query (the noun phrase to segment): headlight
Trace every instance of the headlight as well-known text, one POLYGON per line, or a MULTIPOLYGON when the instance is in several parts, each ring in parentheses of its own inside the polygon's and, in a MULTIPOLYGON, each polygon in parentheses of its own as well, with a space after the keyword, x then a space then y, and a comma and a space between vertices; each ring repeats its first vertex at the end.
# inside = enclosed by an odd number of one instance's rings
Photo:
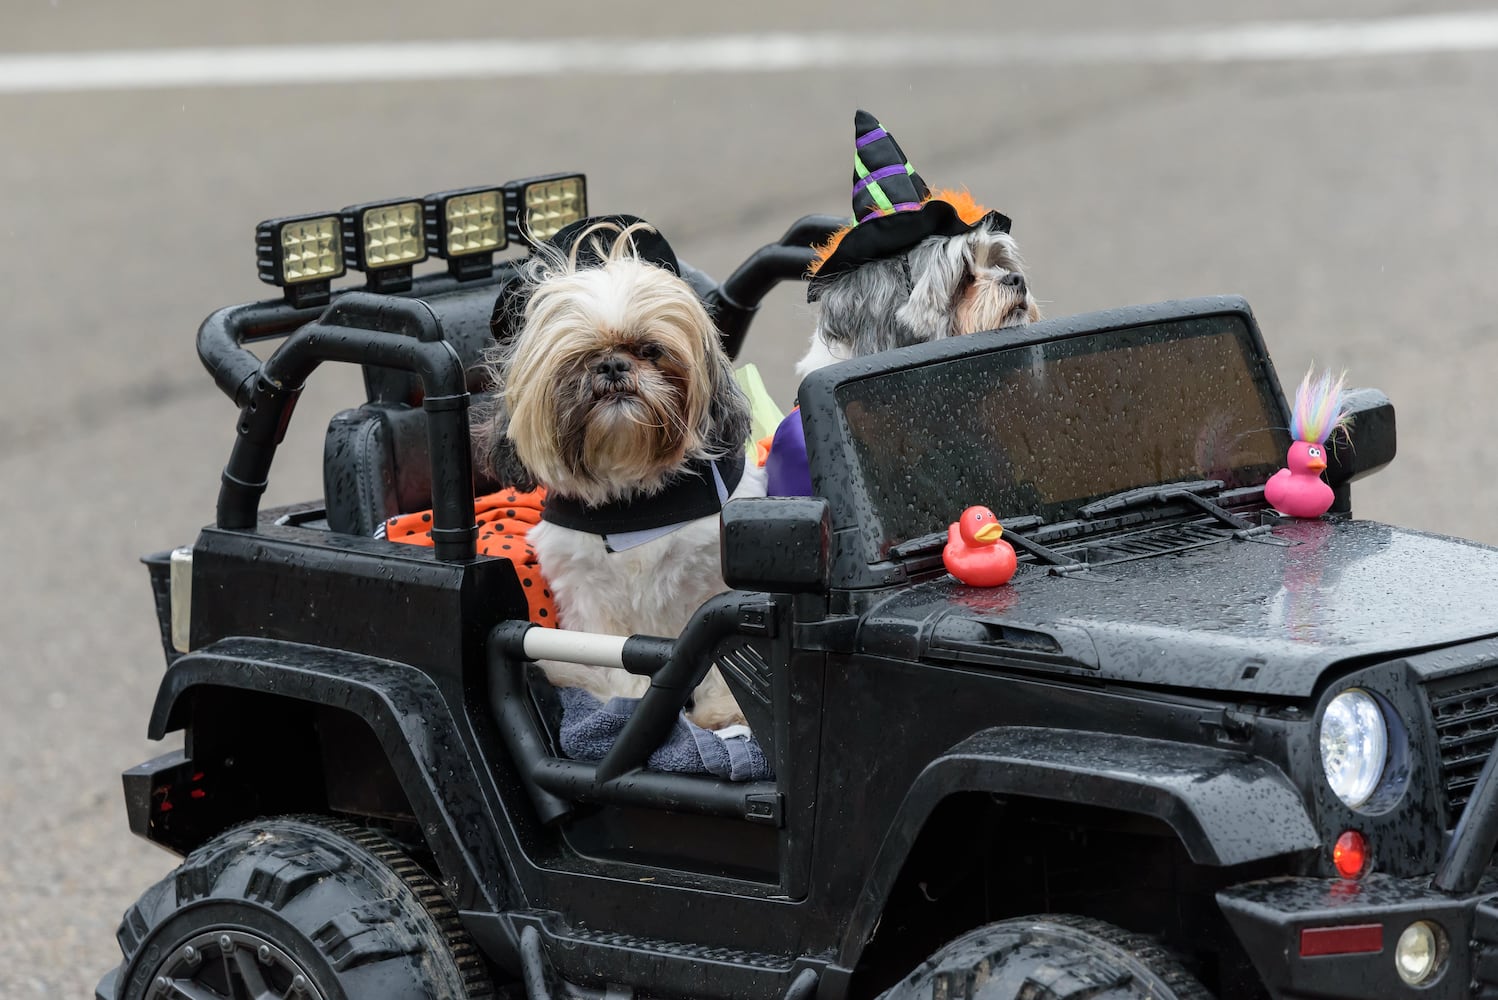
POLYGON ((1427 921, 1418 921, 1411 924, 1402 932, 1395 949, 1395 966, 1400 977, 1411 986, 1419 986, 1431 980, 1440 969, 1447 949, 1444 933, 1437 924, 1427 921))
POLYGON ((354 266, 369 270, 419 262, 426 258, 421 207, 420 202, 408 201, 396 203, 366 206, 347 211, 351 232, 354 266))
POLYGON ((445 202, 444 249, 448 255, 461 255, 495 250, 503 247, 506 241, 503 226, 501 195, 497 189, 452 197, 445 202))
POLYGON ((485 277, 492 273, 492 254, 507 245, 503 190, 499 188, 472 188, 429 195, 423 201, 427 249, 433 254, 448 261, 450 273, 461 280, 485 277))
POLYGON ((410 287, 412 266, 426 259, 427 253, 424 231, 422 202, 417 201, 393 201, 352 206, 343 210, 344 258, 348 266, 368 273, 368 285, 375 291, 388 292, 400 291, 410 287))
POLYGON ((1376 698, 1361 689, 1349 689, 1334 697, 1323 712, 1320 728, 1320 745, 1323 768, 1330 787, 1345 804, 1356 809, 1367 801, 1377 787, 1386 765, 1388 746, 1388 728, 1376 698))
POLYGON ((586 182, 582 174, 556 174, 509 182, 504 187, 507 213, 510 221, 512 239, 522 239, 532 243, 543 242, 563 228, 587 215, 586 182))
POLYGON ((344 274, 342 227, 338 216, 325 214, 297 216, 263 221, 256 228, 256 251, 258 272, 261 280, 286 289, 288 299, 297 305, 312 305, 328 301, 330 281, 344 274))

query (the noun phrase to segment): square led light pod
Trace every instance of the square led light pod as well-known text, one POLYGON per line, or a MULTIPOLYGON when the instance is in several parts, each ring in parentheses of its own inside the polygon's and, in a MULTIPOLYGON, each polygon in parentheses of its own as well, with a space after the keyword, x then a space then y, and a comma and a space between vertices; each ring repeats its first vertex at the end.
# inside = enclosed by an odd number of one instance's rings
POLYGON ((420 201, 404 200, 361 204, 346 208, 341 212, 344 234, 344 258, 346 266, 366 272, 368 286, 377 291, 400 291, 411 287, 411 267, 427 258, 422 205, 420 201))
POLYGON ((533 244, 543 242, 567 225, 587 216, 586 184, 584 175, 563 173, 530 178, 508 182, 504 188, 510 238, 533 244))
POLYGON ((256 228, 256 253, 258 273, 261 280, 285 289, 287 300, 298 306, 308 306, 326 303, 330 296, 330 282, 345 273, 341 217, 331 214, 310 214, 263 221, 256 228))
POLYGON ((423 198, 426 244, 429 252, 448 261, 450 273, 461 280, 487 276, 492 273, 492 254, 507 246, 503 190, 496 187, 481 187, 438 193, 423 198))

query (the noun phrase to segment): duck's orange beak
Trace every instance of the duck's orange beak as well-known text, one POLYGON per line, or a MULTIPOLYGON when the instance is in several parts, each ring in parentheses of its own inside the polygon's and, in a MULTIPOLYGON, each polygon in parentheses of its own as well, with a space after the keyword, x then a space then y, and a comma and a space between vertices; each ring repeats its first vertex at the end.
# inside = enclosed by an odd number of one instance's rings
POLYGON ((1312 458, 1307 460, 1307 468, 1312 471, 1319 473, 1327 468, 1327 464, 1324 459, 1316 458, 1312 458))
POLYGON ((987 544, 995 542, 1001 538, 1003 533, 1002 526, 996 522, 989 522, 975 532, 973 537, 979 542, 987 544))

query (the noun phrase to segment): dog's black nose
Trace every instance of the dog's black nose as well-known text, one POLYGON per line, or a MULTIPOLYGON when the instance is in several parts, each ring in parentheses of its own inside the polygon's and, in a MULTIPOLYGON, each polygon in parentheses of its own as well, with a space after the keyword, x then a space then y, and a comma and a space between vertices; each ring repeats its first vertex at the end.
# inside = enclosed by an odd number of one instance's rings
POLYGON ((1026 281, 1022 273, 1016 272, 1009 272, 1000 281, 1001 285, 1014 287, 1021 295, 1026 291, 1026 281))
POLYGON ((597 362, 593 367, 593 373, 615 381, 633 368, 633 364, 628 358, 615 355, 597 362))

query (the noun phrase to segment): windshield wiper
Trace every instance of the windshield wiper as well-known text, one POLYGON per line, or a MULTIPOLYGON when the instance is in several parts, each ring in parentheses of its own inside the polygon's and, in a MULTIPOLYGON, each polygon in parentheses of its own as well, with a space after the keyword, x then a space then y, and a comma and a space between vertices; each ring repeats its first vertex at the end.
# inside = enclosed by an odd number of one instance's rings
POLYGON ((1198 493, 1216 493, 1225 486, 1221 480, 1194 480, 1128 489, 1089 503, 1079 508, 1078 513, 1087 518, 1094 518, 1101 515, 1145 507, 1186 497, 1197 498, 1198 493))
MULTIPOLYGON (((1035 515, 1024 515, 1009 518, 999 517, 998 522, 1004 526, 1004 539, 1014 547, 1049 565, 1062 566, 1077 564, 1078 560, 1061 554, 1018 533, 1045 525, 1044 519, 1035 515)), ((948 533, 945 529, 911 539, 892 547, 889 554, 892 558, 899 559, 941 552, 947 541, 948 533)))
POLYGON ((1198 508, 1234 531, 1234 536, 1241 538, 1269 531, 1269 525, 1257 525, 1225 509, 1200 494, 1220 492, 1225 485, 1221 480, 1194 480, 1126 490, 1083 506, 1078 512, 1085 518, 1094 518, 1102 515, 1178 501, 1182 501, 1198 508))
MULTIPOLYGON (((946 544, 948 537, 948 529, 944 528, 939 531, 931 532, 897 544, 889 550, 889 556, 898 559, 940 552, 946 544)), ((1004 528, 1005 535, 1014 532, 1029 530, 1044 524, 1043 518, 1033 515, 1025 515, 1009 518, 998 517, 999 522, 1004 528)))

